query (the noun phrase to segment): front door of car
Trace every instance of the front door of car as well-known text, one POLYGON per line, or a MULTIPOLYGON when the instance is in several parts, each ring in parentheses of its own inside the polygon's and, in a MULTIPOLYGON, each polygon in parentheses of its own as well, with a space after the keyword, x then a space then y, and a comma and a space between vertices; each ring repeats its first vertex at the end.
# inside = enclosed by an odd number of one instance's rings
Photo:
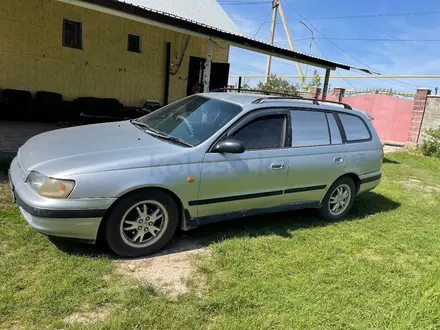
POLYGON ((233 139, 242 141, 246 150, 242 153, 221 153, 208 151, 205 156, 202 168, 198 205, 198 217, 222 214, 237 211, 268 207, 278 205, 285 185, 288 171, 288 162, 289 150, 288 146, 290 133, 287 112, 283 110, 259 110, 249 114, 240 120, 223 136, 221 140, 233 139))

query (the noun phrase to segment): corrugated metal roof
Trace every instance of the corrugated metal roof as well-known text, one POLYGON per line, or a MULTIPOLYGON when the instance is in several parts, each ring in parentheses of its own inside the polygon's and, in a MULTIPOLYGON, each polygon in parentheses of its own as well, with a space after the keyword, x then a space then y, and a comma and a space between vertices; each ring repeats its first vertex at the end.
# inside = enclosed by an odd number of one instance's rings
POLYGON ((195 22, 219 29, 226 32, 237 34, 241 34, 238 28, 216 0, 118 0, 135 6, 173 15, 195 22))
POLYGON ((369 69, 353 66, 313 56, 300 52, 272 45, 267 42, 245 36, 241 33, 229 17, 215 0, 82 0, 82 1, 114 9, 157 21, 169 26, 182 25, 189 31, 200 33, 212 38, 219 38, 235 46, 258 51, 278 57, 300 62, 333 69, 340 68, 347 70, 354 69, 362 71, 371 74, 380 74, 369 69), (139 8, 139 10, 129 10, 134 9, 139 8), (210 23, 206 23, 208 19, 210 23))

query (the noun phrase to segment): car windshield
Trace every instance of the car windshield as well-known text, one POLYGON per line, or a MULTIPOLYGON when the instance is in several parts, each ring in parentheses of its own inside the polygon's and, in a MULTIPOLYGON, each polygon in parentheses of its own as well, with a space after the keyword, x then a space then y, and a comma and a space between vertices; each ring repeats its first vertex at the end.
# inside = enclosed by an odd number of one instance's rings
POLYGON ((240 106, 227 102, 198 95, 189 97, 173 103, 160 109, 133 122, 133 123, 143 127, 148 131, 155 133, 174 142, 194 146, 203 142, 215 133, 243 110, 240 106))

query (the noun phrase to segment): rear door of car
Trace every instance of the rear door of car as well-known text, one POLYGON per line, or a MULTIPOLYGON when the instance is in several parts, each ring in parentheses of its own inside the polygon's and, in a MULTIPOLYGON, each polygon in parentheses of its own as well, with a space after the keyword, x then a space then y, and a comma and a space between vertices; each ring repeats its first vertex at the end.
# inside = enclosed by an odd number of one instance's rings
POLYGON ((288 162, 289 171, 287 177, 285 194, 283 196, 283 203, 304 202, 310 202, 319 203, 324 196, 326 191, 333 182, 342 174, 347 163, 346 150, 335 115, 332 111, 295 108, 290 111, 292 139, 292 145, 288 162))
POLYGON ((349 170, 360 175, 372 173, 380 171, 382 160, 382 149, 380 140, 375 140, 373 135, 366 122, 366 119, 354 114, 344 113, 338 113, 338 117, 341 124, 342 133, 343 137, 346 142, 348 166, 349 170))

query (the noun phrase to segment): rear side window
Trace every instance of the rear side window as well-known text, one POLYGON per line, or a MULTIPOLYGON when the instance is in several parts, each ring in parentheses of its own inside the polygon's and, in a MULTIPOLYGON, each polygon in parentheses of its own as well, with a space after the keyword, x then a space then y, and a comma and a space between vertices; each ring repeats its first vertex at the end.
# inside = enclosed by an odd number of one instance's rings
POLYGON ((334 144, 341 144, 343 143, 340 131, 336 121, 334 115, 330 113, 328 113, 327 116, 327 118, 329 125, 331 136, 331 143, 334 144))
POLYGON ((339 119, 340 117, 346 135, 347 141, 356 141, 369 140, 371 137, 370 133, 364 121, 360 118, 356 116, 352 115, 343 114, 339 114, 339 119))
POLYGON ((284 115, 270 115, 255 119, 235 133, 231 136, 235 139, 243 142, 246 149, 250 150, 263 149, 272 149, 284 147, 285 117, 284 115))
POLYGON ((292 134, 292 147, 304 147, 315 146, 330 145, 330 139, 326 116, 324 112, 293 110, 291 112, 292 134))

